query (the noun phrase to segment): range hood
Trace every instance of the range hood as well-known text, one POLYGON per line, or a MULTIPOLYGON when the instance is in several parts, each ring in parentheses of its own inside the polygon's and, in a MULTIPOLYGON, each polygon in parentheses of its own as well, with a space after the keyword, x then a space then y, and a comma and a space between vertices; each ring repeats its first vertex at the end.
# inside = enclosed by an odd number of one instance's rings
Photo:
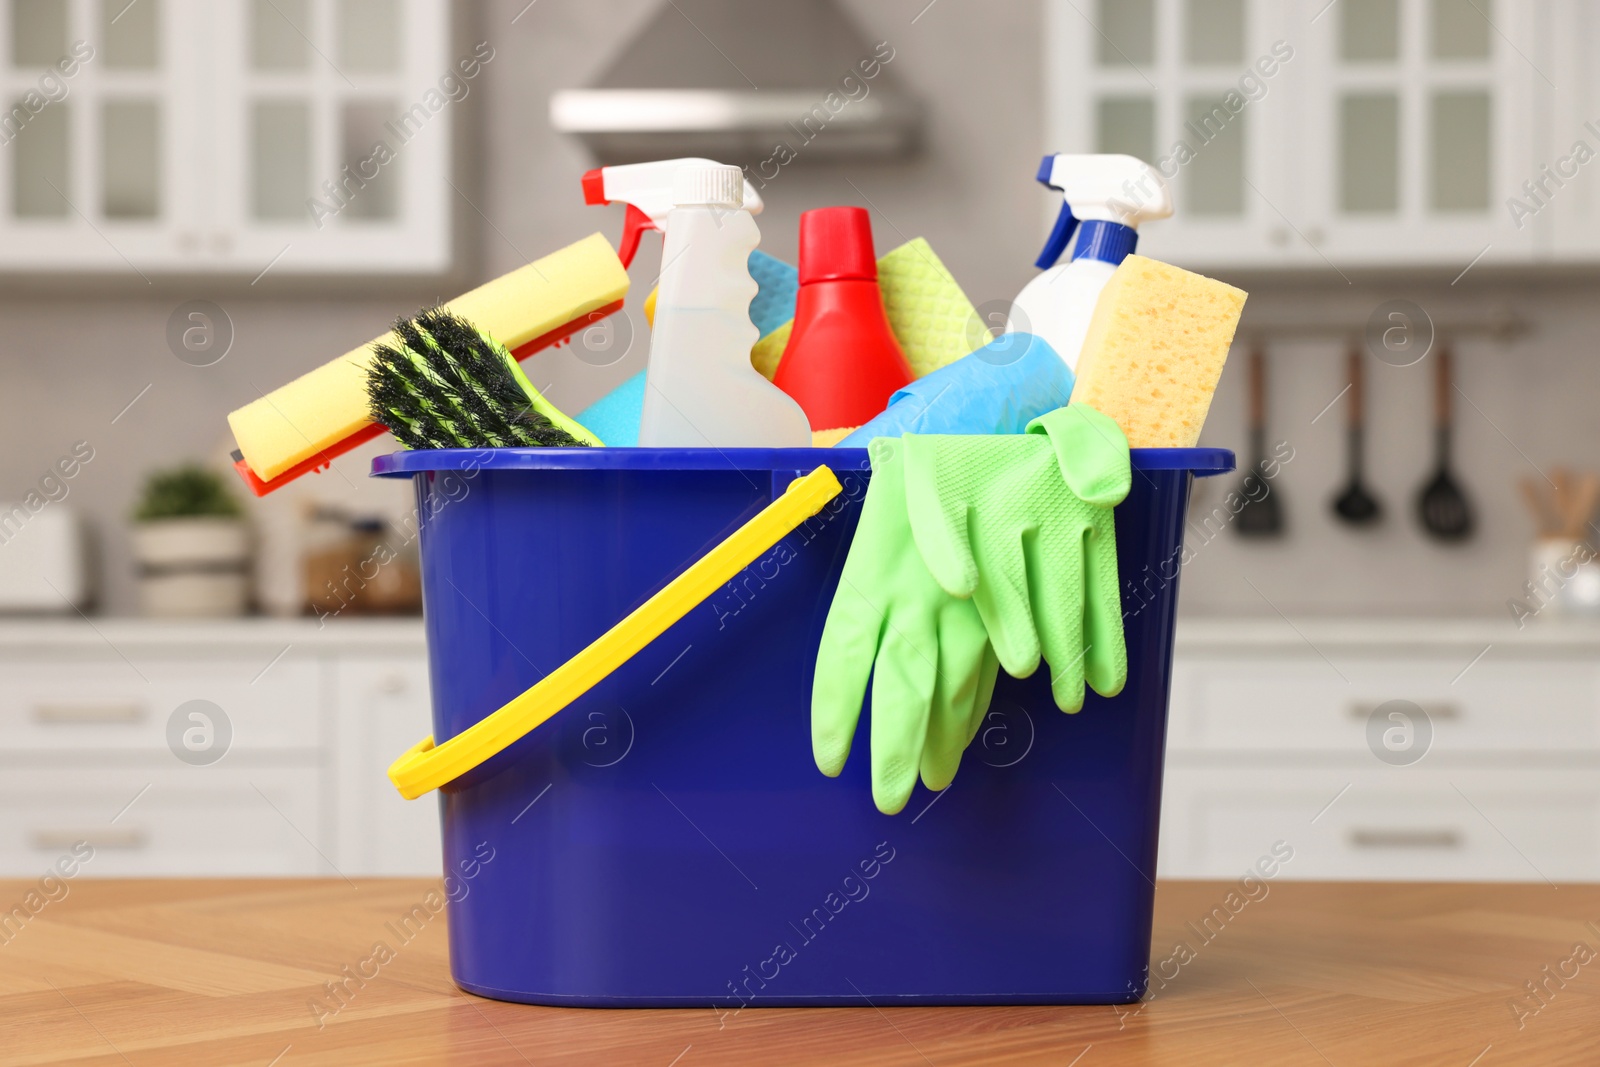
POLYGON ((908 155, 917 149, 922 122, 922 106, 896 86, 893 44, 870 41, 831 0, 786 0, 776 4, 745 0, 667 0, 591 87, 554 92, 549 103, 553 128, 580 137, 602 163, 611 164, 681 156, 704 156, 742 165, 782 166, 800 160, 880 158, 908 155))

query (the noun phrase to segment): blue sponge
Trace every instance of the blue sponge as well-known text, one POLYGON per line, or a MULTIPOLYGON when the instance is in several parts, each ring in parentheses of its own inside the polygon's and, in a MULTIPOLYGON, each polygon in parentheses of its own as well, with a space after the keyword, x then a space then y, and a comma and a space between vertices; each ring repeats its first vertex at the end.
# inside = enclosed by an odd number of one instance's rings
POLYGON ((765 337, 787 322, 794 318, 799 285, 797 268, 758 250, 751 251, 748 262, 749 272, 760 288, 750 306, 750 316, 761 337, 765 337))
POLYGON ((637 447, 647 374, 641 371, 579 414, 576 420, 594 433, 607 447, 637 447))

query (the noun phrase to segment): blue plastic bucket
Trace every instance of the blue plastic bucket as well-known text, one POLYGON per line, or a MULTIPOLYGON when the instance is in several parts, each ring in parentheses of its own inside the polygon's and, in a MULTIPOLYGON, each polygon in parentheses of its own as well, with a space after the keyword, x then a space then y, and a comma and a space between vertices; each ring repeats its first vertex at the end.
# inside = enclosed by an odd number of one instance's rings
POLYGON ((870 799, 867 714, 841 779, 826 779, 813 764, 808 713, 815 653, 870 474, 864 450, 569 450, 407 451, 375 460, 374 474, 415 477, 435 734, 441 743, 486 716, 572 656, 771 501, 794 477, 827 463, 845 486, 838 498, 591 691, 508 749, 440 791, 452 974, 462 989, 491 998, 545 1004, 609 1006, 709 1006, 728 1013, 753 1005, 1120 1003, 1139 999, 1147 982, 1164 743, 1181 543, 1191 477, 1232 470, 1233 454, 1221 449, 1134 450, 1132 492, 1115 513, 1130 674, 1125 691, 1068 717, 1054 708, 1044 668, 1024 682, 1001 676, 987 720, 944 794, 919 789, 902 815, 882 816, 870 799))

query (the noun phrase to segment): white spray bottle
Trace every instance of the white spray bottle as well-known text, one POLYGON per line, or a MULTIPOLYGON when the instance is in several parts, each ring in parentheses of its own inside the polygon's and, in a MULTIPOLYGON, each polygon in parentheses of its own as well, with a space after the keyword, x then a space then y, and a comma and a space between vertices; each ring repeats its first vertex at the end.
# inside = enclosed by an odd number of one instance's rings
POLYGON ((750 362, 750 351, 760 333, 749 318, 749 306, 758 288, 748 269, 749 254, 759 245, 760 233, 752 215, 764 206, 755 191, 745 186, 741 169, 696 157, 602 168, 585 176, 585 196, 589 203, 623 202, 629 205, 620 255, 625 264, 633 258, 642 229, 659 229, 665 233, 639 436, 640 447, 811 447, 810 424, 799 404, 763 377, 750 362))
POLYGON ((1035 264, 1044 270, 1024 287, 1013 303, 1008 332, 1029 332, 1046 340, 1073 370, 1099 296, 1117 266, 1137 247, 1137 227, 1141 221, 1172 216, 1172 196, 1160 174, 1149 165, 1129 155, 1084 155, 1060 154, 1044 157, 1036 179, 1063 194, 1063 205, 1052 233, 1035 264), (1057 263, 1077 229, 1077 242, 1068 263, 1057 263))

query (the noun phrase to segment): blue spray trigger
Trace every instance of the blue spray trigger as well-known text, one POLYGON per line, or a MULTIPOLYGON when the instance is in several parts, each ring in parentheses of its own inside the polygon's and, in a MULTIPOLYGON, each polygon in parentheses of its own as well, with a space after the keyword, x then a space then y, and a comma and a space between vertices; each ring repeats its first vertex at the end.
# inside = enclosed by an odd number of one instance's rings
POLYGON ((1079 221, 1072 212, 1070 204, 1063 200, 1057 219, 1043 249, 1035 262, 1036 268, 1047 269, 1052 268, 1068 248, 1079 221))

